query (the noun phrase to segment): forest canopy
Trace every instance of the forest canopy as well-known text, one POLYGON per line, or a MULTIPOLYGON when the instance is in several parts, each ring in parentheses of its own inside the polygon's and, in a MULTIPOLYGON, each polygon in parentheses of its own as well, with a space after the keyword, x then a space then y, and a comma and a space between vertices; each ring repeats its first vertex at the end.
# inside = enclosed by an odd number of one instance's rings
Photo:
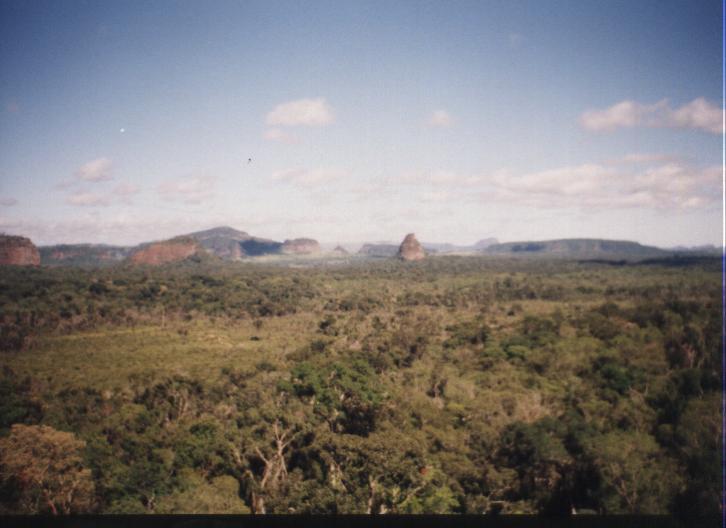
POLYGON ((5 268, 0 279, 0 513, 569 513, 707 515, 719 512, 721 295, 719 262, 706 260, 680 267, 451 257, 441 257, 416 263, 384 261, 305 269, 269 265, 192 262, 157 268, 55 269, 5 268))

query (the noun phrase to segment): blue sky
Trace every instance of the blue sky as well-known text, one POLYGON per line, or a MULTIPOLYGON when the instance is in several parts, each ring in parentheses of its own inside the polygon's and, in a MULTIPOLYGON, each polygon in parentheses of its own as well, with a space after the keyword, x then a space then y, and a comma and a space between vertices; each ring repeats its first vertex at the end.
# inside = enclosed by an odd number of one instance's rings
POLYGON ((274 239, 310 236, 329 243, 398 240, 412 230, 423 241, 469 243, 492 235, 503 241, 571 237, 630 239, 663 246, 719 243, 721 232, 721 2, 715 1, 409 2, 160 2, 0 2, 0 231, 29 236, 38 243, 95 242, 130 244, 224 224, 274 239))

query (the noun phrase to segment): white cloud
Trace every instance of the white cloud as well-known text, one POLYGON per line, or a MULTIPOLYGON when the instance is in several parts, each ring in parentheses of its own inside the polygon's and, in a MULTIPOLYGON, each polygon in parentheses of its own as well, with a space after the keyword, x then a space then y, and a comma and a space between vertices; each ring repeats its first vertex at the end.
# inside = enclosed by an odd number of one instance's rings
POLYGON ((139 193, 140 189, 138 186, 128 183, 119 183, 117 186, 108 192, 102 193, 92 192, 84 190, 79 190, 66 197, 66 204, 77 206, 108 206, 116 204, 131 204, 131 197, 139 193))
POLYGON ((26 218, 12 218, 0 216, 0 229, 28 237, 36 244, 81 243, 99 243, 129 245, 156 240, 162 240, 183 234, 221 225, 229 225, 253 232, 260 236, 268 236, 266 229, 276 221, 274 217, 248 213, 242 216, 237 216, 211 211, 204 215, 170 214, 161 210, 157 210, 150 214, 143 214, 136 210, 120 209, 99 211, 92 208, 80 208, 73 214, 66 214, 56 219, 40 220, 36 217, 26 218))
POLYGON ((4 206, 8 207, 16 205, 18 202, 18 200, 14 198, 10 197, 3 197, 5 198, 0 198, 0 206, 4 206))
POLYGON ((132 197, 140 192, 140 188, 136 185, 128 183, 119 183, 111 192, 109 196, 116 199, 120 202, 128 205, 132 203, 132 197))
POLYGON ((103 157, 89 161, 82 165, 75 173, 78 179, 83 181, 94 182, 112 180, 112 162, 107 158, 103 157))
POLYGON ((140 191, 139 187, 133 184, 125 183, 121 183, 113 189, 112 193, 115 195, 120 196, 126 197, 131 196, 136 194, 140 191))
POLYGON ((333 111, 324 98, 319 98, 315 99, 301 99, 279 104, 266 116, 266 124, 273 126, 322 126, 330 124, 334 121, 334 116, 333 111))
POLYGON ((504 171, 496 173, 488 179, 492 190, 479 194, 480 198, 489 201, 502 201, 540 208, 616 209, 637 207, 671 211, 694 209, 714 205, 720 197, 720 166, 696 167, 680 162, 671 161, 644 167, 617 167, 594 164, 557 168, 551 170, 515 175, 504 171))
POLYGON ((272 141, 290 144, 298 143, 298 139, 294 135, 290 134, 279 128, 272 128, 265 131, 263 138, 267 140, 272 141))
POLYGON ((610 131, 620 128, 645 127, 654 128, 681 128, 701 130, 716 134, 722 133, 722 113, 721 108, 707 101, 703 98, 698 98, 678 108, 672 108, 668 100, 664 99, 650 105, 627 100, 623 101, 603 110, 594 109, 584 112, 580 117, 580 123, 584 128, 594 131, 610 131))
POLYGON ((160 196, 166 200, 171 201, 178 201, 187 204, 200 204, 208 200, 214 196, 214 187, 216 183, 216 178, 202 175, 167 181, 161 184, 157 187, 157 191, 160 196))
POLYGON ((22 234, 22 231, 18 231, 19 228, 22 228, 23 224, 22 220, 15 218, 0 216, 0 233, 9 233, 9 231, 14 231, 19 234, 22 234))
POLYGON ((450 114, 446 111, 440 109, 433 112, 428 121, 429 126, 445 128, 449 127, 453 125, 453 119, 450 114))
POLYGON ((674 110, 670 116, 670 121, 676 126, 683 128, 694 128, 708 131, 715 134, 720 134, 723 132, 722 127, 722 109, 710 103, 703 98, 698 98, 679 108, 674 110))
POLYGON ((291 169, 275 172, 272 176, 272 180, 287 182, 297 185, 307 187, 311 187, 336 180, 346 175, 346 171, 329 168, 318 168, 316 169, 291 169))
POLYGON ((77 192, 66 198, 66 203, 77 206, 106 206, 110 205, 108 198, 102 195, 90 192, 77 192))
POLYGON ((403 173, 400 178, 400 183, 415 185, 445 186, 470 187, 482 183, 482 177, 478 175, 467 175, 445 170, 435 170, 433 171, 415 171, 403 173))
POLYGON ((425 191, 420 194, 421 201, 429 203, 440 203, 449 201, 453 197, 448 191, 440 190, 435 190, 433 191, 425 191))
POLYGON ((581 196, 585 193, 593 192, 599 190, 602 186, 614 173, 614 169, 592 164, 586 164, 579 166, 561 168, 515 176, 502 172, 494 175, 493 183, 500 188, 515 192, 520 192, 528 194, 544 194, 581 196))
POLYGON ((616 164, 644 164, 656 162, 663 162, 678 161, 680 157, 668 154, 649 153, 632 153, 610 161, 609 163, 616 164))

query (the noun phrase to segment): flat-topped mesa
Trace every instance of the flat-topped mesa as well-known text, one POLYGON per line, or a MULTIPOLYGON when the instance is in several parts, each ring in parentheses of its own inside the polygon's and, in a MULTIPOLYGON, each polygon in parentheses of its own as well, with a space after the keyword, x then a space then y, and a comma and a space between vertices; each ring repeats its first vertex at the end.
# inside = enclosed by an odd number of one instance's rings
POLYGON ((407 261, 415 261, 425 259, 426 255, 421 245, 416 238, 414 233, 408 233, 406 236, 400 246, 398 252, 398 258, 407 261))
POLYGON ((320 252, 320 245, 316 240, 308 238, 297 238, 299 239, 285 240, 281 247, 281 252, 284 254, 294 254, 298 255, 311 254, 316 254, 320 252))
POLYGON ((0 265, 36 266, 40 266, 40 255, 39 251, 32 241, 26 237, 6 235, 0 235, 0 265))
POLYGON ((165 241, 152 243, 137 250, 129 257, 129 261, 133 264, 160 265, 183 260, 190 257, 202 249, 198 242, 188 237, 183 237, 165 241))

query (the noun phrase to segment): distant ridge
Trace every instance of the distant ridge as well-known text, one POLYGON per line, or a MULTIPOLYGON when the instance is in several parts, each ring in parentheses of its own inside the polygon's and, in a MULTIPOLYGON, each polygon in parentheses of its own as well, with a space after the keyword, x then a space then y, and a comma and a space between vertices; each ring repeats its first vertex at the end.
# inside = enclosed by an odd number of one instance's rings
POLYGON ((398 253, 399 245, 393 244, 375 244, 367 243, 362 245, 358 252, 359 255, 377 258, 386 258, 395 257, 398 253))
POLYGON ((636 259, 666 256, 673 253, 672 252, 651 246, 647 246, 631 241, 596 239, 556 239, 556 240, 512 242, 492 245, 482 250, 482 254, 521 256, 541 256, 571 258, 615 258, 636 259))
POLYGON ((59 244, 61 245, 45 246, 39 247, 41 265, 50 266, 59 266, 98 267, 116 264, 124 260, 130 253, 132 248, 128 247, 99 244, 59 244))
MULTIPOLYGON (((595 259, 632 261, 675 256, 707 256, 720 255, 722 248, 711 245, 665 248, 643 245, 634 241, 587 238, 576 238, 498 243, 496 238, 491 237, 482 239, 471 245, 420 242, 423 249, 431 256, 448 254, 523 257, 567 258, 581 260, 595 259)), ((277 256, 295 258, 299 256, 339 257, 347 255, 342 246, 324 245, 324 251, 316 240, 308 238, 287 239, 283 242, 255 236, 226 225, 170 238, 166 241, 182 239, 194 240, 203 252, 226 261, 238 261, 260 256, 277 256)), ((123 246, 99 244, 61 244, 38 247, 41 266, 99 267, 118 265, 134 254, 156 242, 146 242, 135 246, 123 246)), ((398 256, 399 244, 381 241, 372 243, 364 243, 356 253, 355 258, 392 258, 398 256)), ((352 242, 349 249, 355 251, 352 242)))
POLYGON ((474 245, 459 245, 448 243, 441 243, 421 242, 421 244, 425 250, 434 253, 444 254, 449 253, 470 253, 477 252, 499 242, 496 238, 491 237, 477 241, 474 245))
POLYGON ((267 239, 255 237, 245 232, 230 227, 224 226, 184 235, 196 240, 207 252, 215 255, 224 260, 239 260, 245 257, 279 253, 282 247, 282 243, 267 239))
POLYGON ((270 255, 305 255, 320 253, 320 245, 315 239, 307 238, 287 239, 283 242, 252 236, 246 232, 237 230, 227 226, 191 233, 185 236, 195 239, 207 252, 225 260, 240 260, 247 257, 270 255))

